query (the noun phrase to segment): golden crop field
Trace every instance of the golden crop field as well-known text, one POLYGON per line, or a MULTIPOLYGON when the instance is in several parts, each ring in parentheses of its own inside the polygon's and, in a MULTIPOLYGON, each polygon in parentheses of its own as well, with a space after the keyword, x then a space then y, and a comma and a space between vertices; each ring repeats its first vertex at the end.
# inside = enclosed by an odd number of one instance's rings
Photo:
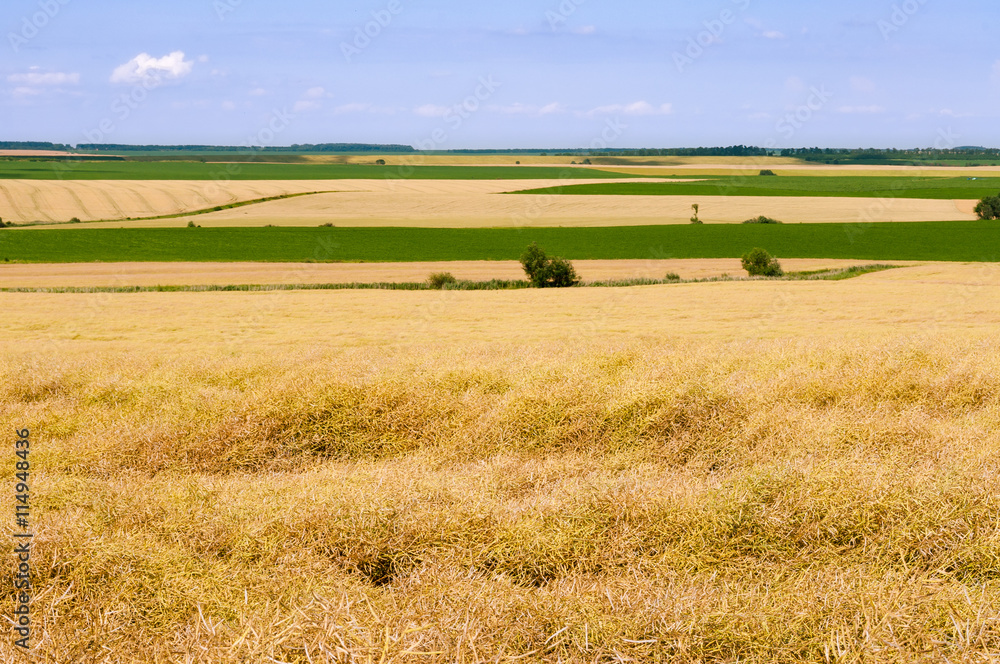
MULTIPOLYGON (((35 543, 34 662, 236 662, 987 662, 1000 650, 1000 472, 1000 268, 993 264, 904 267, 840 282, 740 282, 630 288, 510 291, 67 294, 2 293, 0 408, 8 427, 32 429, 35 543)), ((11 640, 2 640, 0 660, 15 661, 11 640)), ((11 523, 4 521, 4 551, 12 553, 11 523)), ((12 578, 0 581, 10 599, 12 578)))
POLYGON ((764 214, 791 223, 913 221, 975 220, 974 201, 811 197, 507 195, 503 192, 591 183, 585 180, 522 180, 490 181, 428 180, 243 181, 225 182, 182 181, 76 181, 0 180, 0 200, 7 203, 5 219, 15 222, 115 219, 85 227, 179 227, 191 221, 208 226, 314 226, 324 223, 356 227, 373 226, 463 227, 660 225, 689 223, 692 202, 701 204, 700 218, 709 223, 736 223, 764 214), (177 214, 273 196, 306 192, 329 192, 265 202, 198 215, 138 221, 133 218, 177 214))
MULTIPOLYGON (((149 263, 110 263, 0 264, 0 283, 6 288, 33 288, 167 286, 380 283, 423 282, 433 273, 449 272, 460 280, 477 281, 525 279, 522 265, 516 261, 448 261, 444 262, 383 263, 149 263)), ((638 279, 662 279, 667 272, 676 274, 685 280, 744 275, 740 259, 649 259, 645 260, 585 260, 572 262, 583 281, 638 279)), ((835 259, 785 259, 781 262, 785 270, 792 272, 832 270, 870 264, 869 261, 835 259)), ((909 265, 913 262, 891 261, 887 264, 909 265)))

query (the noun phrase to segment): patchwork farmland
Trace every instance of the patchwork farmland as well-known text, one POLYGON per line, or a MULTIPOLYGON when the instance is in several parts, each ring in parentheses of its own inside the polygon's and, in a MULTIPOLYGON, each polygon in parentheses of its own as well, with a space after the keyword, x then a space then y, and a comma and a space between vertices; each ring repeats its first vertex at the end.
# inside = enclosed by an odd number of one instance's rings
MULTIPOLYGON (((172 661, 185 652, 204 662, 325 661, 834 661, 904 661, 903 653, 974 662, 997 649, 1000 423, 997 347, 1000 318, 1000 226, 973 213, 978 198, 1000 187, 981 170, 837 170, 786 159, 745 163, 681 160, 665 165, 566 164, 564 159, 431 155, 411 173, 398 154, 240 166, 239 178, 203 179, 224 162, 100 162, 62 170, 45 161, 0 163, 0 268, 2 402, 6 419, 32 431, 35 509, 36 656, 47 661, 172 661), (585 287, 529 289, 519 257, 531 242, 572 262, 585 287), (749 279, 739 258, 757 245, 777 255, 785 276, 749 279), (432 290, 427 278, 451 274, 456 285, 432 290), (764 214, 782 224, 742 224, 764 214)), ((14 646, 4 641, 0 654, 14 662, 14 646)))

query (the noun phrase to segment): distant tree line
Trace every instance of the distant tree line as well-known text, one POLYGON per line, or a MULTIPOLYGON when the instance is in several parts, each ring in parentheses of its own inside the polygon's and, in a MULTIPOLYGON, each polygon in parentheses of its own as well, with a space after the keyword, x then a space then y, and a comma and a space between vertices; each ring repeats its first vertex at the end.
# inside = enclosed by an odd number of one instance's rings
POLYGON ((762 157, 771 155, 775 151, 755 146, 737 145, 726 147, 674 148, 666 149, 628 149, 612 151, 589 152, 590 156, 607 157, 626 157, 630 156, 649 157, 663 156, 696 157, 718 156, 727 157, 762 157))
POLYGON ((63 151, 72 149, 72 146, 47 142, 21 141, 0 141, 0 150, 40 150, 63 151))
POLYGON ((412 146, 392 144, 325 143, 327 144, 298 144, 282 147, 275 146, 261 147, 193 145, 134 145, 112 144, 79 144, 77 150, 100 152, 206 152, 214 153, 244 152, 252 149, 255 152, 276 152, 285 153, 303 152, 307 153, 324 152, 349 153, 353 152, 370 153, 411 153, 416 151, 412 146))
POLYGON ((908 162, 949 161, 966 161, 978 159, 991 160, 1000 159, 1000 149, 979 147, 960 147, 949 149, 928 148, 924 149, 846 149, 813 147, 781 150, 780 155, 784 157, 792 157, 810 161, 834 164, 841 163, 849 163, 896 164, 908 162))

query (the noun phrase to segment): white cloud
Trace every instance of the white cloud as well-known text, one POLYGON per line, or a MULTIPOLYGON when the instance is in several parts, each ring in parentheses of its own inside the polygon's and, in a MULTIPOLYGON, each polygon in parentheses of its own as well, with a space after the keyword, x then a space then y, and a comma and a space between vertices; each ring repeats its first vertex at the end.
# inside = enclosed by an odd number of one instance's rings
POLYGON ((848 114, 877 114, 884 113, 886 110, 883 106, 871 105, 869 106, 842 106, 837 109, 837 113, 848 114))
POLYGON ((223 110, 232 111, 236 109, 235 103, 231 101, 223 101, 222 106, 223 110))
POLYGON ((763 36, 768 39, 776 40, 785 39, 786 37, 782 32, 774 30, 771 30, 763 32, 763 36))
POLYGON ((440 106, 432 104, 428 104, 418 107, 413 110, 414 114, 423 117, 444 117, 451 109, 445 106, 440 106))
POLYGON ((259 87, 252 90, 248 93, 251 96, 263 96, 267 94, 267 90, 259 87))
POLYGON ((323 87, 313 87, 306 91, 304 97, 308 99, 319 99, 325 97, 332 96, 328 95, 323 87))
POLYGON ((645 101, 638 101, 627 105, 617 104, 598 107, 589 111, 586 115, 590 116, 605 115, 614 115, 618 114, 638 116, 666 115, 672 113, 672 104, 662 104, 658 108, 645 101))
POLYGON ((758 112, 748 115, 746 119, 753 121, 757 121, 768 120, 772 118, 772 114, 765 112, 758 112))
POLYGON ((339 105, 334 110, 334 114, 351 114, 364 113, 376 115, 393 115, 397 110, 391 107, 379 106, 369 103, 363 103, 355 102, 339 105))
POLYGON ((372 105, 367 103, 349 103, 338 106, 333 110, 337 114, 360 113, 366 112, 370 109, 372 105))
POLYGON ((850 79, 850 84, 853 90, 860 92, 873 92, 876 90, 876 86, 874 82, 867 78, 858 76, 852 76, 850 79))
POLYGON ((571 33, 578 35, 591 35, 596 34, 597 30, 596 26, 592 25, 588 25, 575 28, 571 29, 571 33))
POLYGON ((541 107, 532 104, 516 103, 504 106, 494 105, 487 107, 489 111, 506 115, 521 115, 542 116, 565 112, 564 106, 556 101, 541 107))
POLYGON ((322 108, 322 104, 320 102, 311 100, 300 100, 293 105, 293 112, 299 112, 316 111, 322 108))
POLYGON ((494 106, 489 110, 494 110, 506 115, 534 115, 538 113, 540 109, 537 106, 520 103, 516 103, 506 106, 494 106))
POLYGON ((31 71, 27 73, 9 75, 7 78, 8 82, 30 86, 39 86, 78 85, 80 81, 80 73, 44 73, 36 71, 31 71))
POLYGON ((185 54, 181 51, 176 51, 160 58, 154 58, 146 53, 141 53, 131 60, 115 69, 110 79, 112 83, 134 84, 150 78, 179 79, 191 73, 194 64, 193 60, 185 60, 185 54))
POLYGON ((42 90, 37 88, 25 87, 17 87, 12 90, 12 95, 17 98, 22 98, 29 97, 37 95, 42 94, 42 90))

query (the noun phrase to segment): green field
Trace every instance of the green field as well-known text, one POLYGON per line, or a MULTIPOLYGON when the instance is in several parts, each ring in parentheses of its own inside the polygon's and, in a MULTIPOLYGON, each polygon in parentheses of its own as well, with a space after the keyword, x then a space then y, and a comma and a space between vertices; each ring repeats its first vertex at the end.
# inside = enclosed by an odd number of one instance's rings
MULTIPOLYGON (((576 185, 521 191, 517 194, 592 195, 699 196, 771 196, 800 197, 804 196, 835 197, 937 199, 978 199, 1000 193, 1000 178, 933 177, 849 176, 840 177, 790 176, 767 177, 756 176, 708 177, 700 182, 656 183, 616 183, 576 185)), ((663 177, 684 178, 683 174, 663 177)))
POLYGON ((425 165, 403 166, 384 166, 364 164, 295 164, 249 163, 231 164, 191 162, 144 162, 126 161, 102 162, 29 161, 0 161, 0 179, 77 180, 327 180, 354 179, 423 179, 456 180, 529 179, 557 179, 561 178, 596 179, 630 178, 635 176, 586 168, 515 166, 441 166, 425 165))
POLYGON ((1000 221, 910 223, 759 225, 686 225, 582 228, 479 229, 376 228, 217 228, 0 230, 0 261, 36 262, 213 261, 360 261, 371 262, 481 260, 515 260, 533 240, 551 254, 573 259, 735 258, 758 245, 783 258, 842 258, 874 260, 1000 261, 1000 221))

